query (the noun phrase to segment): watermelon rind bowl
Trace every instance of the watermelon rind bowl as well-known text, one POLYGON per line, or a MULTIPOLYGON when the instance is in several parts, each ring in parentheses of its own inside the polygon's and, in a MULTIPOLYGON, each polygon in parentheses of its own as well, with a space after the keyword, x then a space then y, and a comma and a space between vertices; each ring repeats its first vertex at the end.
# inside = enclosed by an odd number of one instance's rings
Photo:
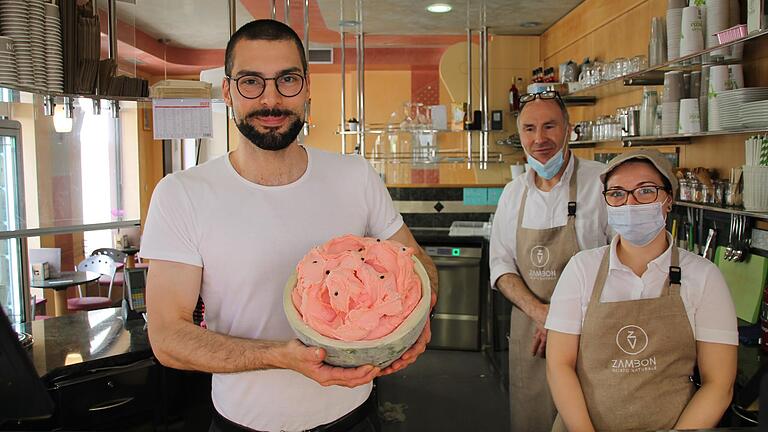
POLYGON ((414 344, 426 325, 430 307, 431 289, 426 270, 416 257, 412 257, 414 264, 414 269, 421 282, 422 296, 419 302, 406 319, 391 333, 379 339, 359 341, 344 341, 330 338, 319 333, 304 322, 295 307, 292 300, 292 292, 297 282, 297 276, 295 270, 285 285, 283 303, 284 311, 289 323, 297 337, 301 342, 308 346, 323 348, 326 352, 325 362, 331 365, 342 367, 356 367, 369 364, 383 368, 387 366, 400 357, 409 348, 414 344))

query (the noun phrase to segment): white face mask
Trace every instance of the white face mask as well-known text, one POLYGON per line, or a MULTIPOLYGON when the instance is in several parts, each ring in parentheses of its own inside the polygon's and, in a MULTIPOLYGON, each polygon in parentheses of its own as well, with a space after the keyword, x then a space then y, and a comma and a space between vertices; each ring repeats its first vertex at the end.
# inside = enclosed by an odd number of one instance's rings
POLYGON ((663 209, 664 202, 656 202, 648 204, 630 205, 625 205, 617 207, 607 206, 608 223, 623 239, 636 246, 640 247, 645 246, 651 242, 664 228, 666 224, 663 209))

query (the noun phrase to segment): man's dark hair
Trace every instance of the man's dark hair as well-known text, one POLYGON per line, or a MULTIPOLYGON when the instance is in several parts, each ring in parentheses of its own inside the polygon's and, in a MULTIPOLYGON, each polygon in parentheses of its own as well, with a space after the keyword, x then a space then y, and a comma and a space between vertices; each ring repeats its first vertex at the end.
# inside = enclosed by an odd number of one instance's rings
POLYGON ((234 59, 234 46, 241 40, 254 40, 283 41, 288 40, 294 42, 299 52, 304 73, 306 74, 307 68, 307 62, 303 44, 296 32, 289 26, 279 21, 268 19, 262 19, 249 22, 238 29, 231 37, 227 45, 225 53, 225 76, 231 76, 234 59))

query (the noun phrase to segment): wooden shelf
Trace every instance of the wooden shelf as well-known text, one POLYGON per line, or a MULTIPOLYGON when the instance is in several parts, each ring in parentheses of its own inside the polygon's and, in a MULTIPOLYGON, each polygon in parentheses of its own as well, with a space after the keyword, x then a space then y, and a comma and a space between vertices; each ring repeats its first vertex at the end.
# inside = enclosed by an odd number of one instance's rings
MULTIPOLYGON (((568 94, 575 97, 588 96, 602 98, 624 93, 627 91, 626 86, 663 85, 663 74, 668 71, 681 71, 686 72, 700 70, 702 65, 701 57, 706 54, 730 46, 747 42, 764 36, 768 34, 768 30, 763 30, 758 32, 754 32, 740 39, 703 50, 690 55, 677 58, 660 65, 650 67, 641 71, 596 84, 568 94)), ((729 61, 704 64, 727 64, 740 61, 729 61)))

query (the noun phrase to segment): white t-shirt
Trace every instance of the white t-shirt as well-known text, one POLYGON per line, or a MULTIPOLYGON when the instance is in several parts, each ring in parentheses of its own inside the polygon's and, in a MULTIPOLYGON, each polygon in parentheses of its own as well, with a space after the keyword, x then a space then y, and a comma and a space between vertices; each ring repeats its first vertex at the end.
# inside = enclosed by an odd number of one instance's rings
MULTIPOLYGON (((202 165, 165 177, 154 191, 143 236, 141 257, 178 262, 203 267, 201 295, 205 303, 205 319, 210 330, 237 337, 270 340, 287 340, 295 337, 283 312, 283 287, 299 260, 313 247, 344 234, 389 238, 403 226, 402 216, 396 212, 385 186, 366 160, 356 156, 345 156, 307 148, 308 168, 301 178, 285 186, 263 186, 247 181, 235 171, 228 156, 223 156, 202 165)), ((330 422, 343 416, 366 400, 371 390, 371 384, 351 389, 338 386, 325 387, 294 371, 273 369, 229 374, 213 374, 212 398, 217 411, 230 420, 257 430, 303 430, 330 422)))
MULTIPOLYGON (((583 322, 592 293, 599 266, 606 250, 610 247, 609 270, 600 301, 604 303, 660 297, 669 272, 671 256, 671 247, 649 263, 645 272, 639 277, 619 260, 616 251, 617 235, 608 246, 580 252, 571 259, 563 271, 553 294, 545 327, 559 332, 577 335, 581 334, 583 322)), ((679 249, 679 263, 682 278, 680 292, 696 341, 738 345, 737 319, 730 292, 720 271, 712 262, 692 253, 679 249)))
MULTIPOLYGON (((569 186, 574 164, 574 157, 571 157, 560 181, 553 189, 547 192, 542 191, 535 187, 533 170, 529 170, 525 175, 519 176, 506 186, 500 198, 492 227, 490 247, 490 274, 491 286, 495 289, 498 278, 507 273, 519 274, 516 255, 516 238, 518 218, 524 190, 528 187, 526 206, 522 227, 533 229, 547 229, 566 225, 568 216, 569 186)), ((607 220, 606 206, 602 193, 603 187, 598 176, 605 165, 598 162, 579 159, 577 173, 577 205, 575 225, 577 240, 580 250, 595 248, 607 244, 612 236, 607 220)))

